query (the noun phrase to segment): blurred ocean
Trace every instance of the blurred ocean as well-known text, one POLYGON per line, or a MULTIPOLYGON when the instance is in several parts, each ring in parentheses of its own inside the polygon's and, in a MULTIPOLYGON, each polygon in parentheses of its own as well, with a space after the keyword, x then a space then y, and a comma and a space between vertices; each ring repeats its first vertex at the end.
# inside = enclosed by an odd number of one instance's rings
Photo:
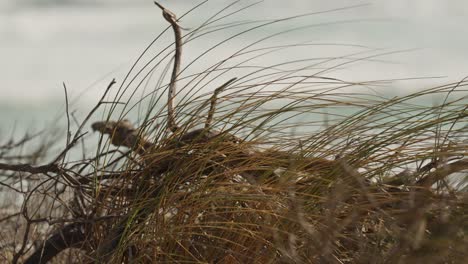
MULTIPOLYGON (((168 25, 161 17, 160 11, 148 0, 1 0, 0 5, 0 126, 0 135, 8 134, 12 129, 41 128, 46 120, 51 120, 62 111, 64 102, 63 82, 67 84, 70 99, 80 99, 71 108, 80 112, 96 102, 108 81, 113 77, 120 81, 144 47, 168 25)), ((286 39, 290 42, 342 43, 362 45, 374 48, 383 48, 382 52, 415 49, 410 51, 379 57, 377 61, 360 62, 328 75, 352 81, 418 77, 445 77, 441 79, 430 79, 415 81, 395 82, 387 93, 399 93, 459 80, 468 74, 468 0, 373 0, 365 1, 343 0, 335 1, 313 0, 266 0, 238 14, 235 20, 279 18, 307 12, 320 11, 366 3, 369 5, 311 16, 289 23, 279 24, 233 40, 232 44, 217 48, 217 54, 228 55, 237 44, 255 41, 262 35, 267 35, 277 31, 309 24, 318 24, 315 28, 289 33, 286 39)), ((212 0, 182 21, 182 26, 191 27, 193 21, 201 21, 233 1, 222 0, 212 0)), ((315 46, 308 56, 341 56, 350 52, 334 45, 315 46)), ((197 2, 183 0, 159 1, 177 14, 187 11, 197 2)), ((290 53, 272 58, 278 62, 290 59, 290 53)), ((238 2, 234 7, 241 7, 256 2, 247 0, 238 2)), ((203 50, 206 46, 202 40, 193 49, 203 50)), ((286 41, 280 38, 273 41, 286 41)))

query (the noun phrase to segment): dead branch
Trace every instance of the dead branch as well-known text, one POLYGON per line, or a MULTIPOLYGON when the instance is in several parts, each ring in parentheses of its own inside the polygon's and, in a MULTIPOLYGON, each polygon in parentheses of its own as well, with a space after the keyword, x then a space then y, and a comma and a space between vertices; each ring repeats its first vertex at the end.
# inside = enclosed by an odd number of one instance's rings
POLYGON ((79 139, 83 137, 86 133, 81 134, 81 132, 85 125, 98 108, 102 105, 107 94, 115 83, 116 83, 115 79, 112 79, 112 80, 108 85, 102 97, 101 98, 95 106, 85 118, 75 133, 75 134, 72 140, 66 147, 56 158, 52 163, 55 163, 64 158, 64 157, 73 146, 77 143, 79 139))
POLYGON ((175 38, 175 52, 173 68, 170 82, 168 92, 168 129, 174 133, 177 131, 178 127, 175 121, 175 117, 173 105, 173 100, 175 96, 176 92, 176 86, 177 78, 179 74, 181 61, 182 51, 182 36, 180 27, 177 23, 177 19, 174 13, 171 12, 160 4, 156 2, 153 3, 163 11, 163 16, 171 25, 174 32, 175 38))
POLYGON ((221 92, 232 83, 237 80, 237 78, 233 78, 228 81, 216 89, 215 90, 211 98, 210 99, 210 108, 208 112, 208 116, 205 123, 205 129, 209 129, 210 128, 213 117, 216 107, 216 103, 218 94, 221 92))
POLYGON ((74 223, 65 226, 47 239, 41 245, 34 253, 25 260, 24 264, 45 264, 64 250, 70 248, 78 248, 82 247, 83 243, 86 239, 85 228, 86 228, 85 224, 79 223, 74 223))
POLYGON ((0 170, 5 170, 19 172, 25 172, 33 174, 40 174, 38 173, 46 174, 51 172, 54 173, 59 173, 60 169, 58 165, 53 163, 45 165, 39 166, 33 166, 29 164, 6 164, 0 163, 0 170))
POLYGON ((425 187, 430 187, 438 181, 441 180, 454 173, 460 172, 466 170, 468 170, 468 159, 462 159, 445 165, 438 168, 437 169, 418 181, 417 185, 425 187))

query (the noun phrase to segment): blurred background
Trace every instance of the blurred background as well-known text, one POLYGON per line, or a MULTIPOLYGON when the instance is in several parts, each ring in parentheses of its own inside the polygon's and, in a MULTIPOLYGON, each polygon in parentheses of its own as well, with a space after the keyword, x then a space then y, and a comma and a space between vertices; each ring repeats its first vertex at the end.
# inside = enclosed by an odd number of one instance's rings
MULTIPOLYGON (((161 13, 150 0, 0 0, 0 121, 0 136, 15 129, 32 129, 40 127, 63 109, 64 99, 63 82, 67 84, 70 98, 79 99, 73 106, 73 110, 87 109, 98 100, 107 82, 113 77, 121 80, 139 54, 168 24, 161 17, 161 13)), ((401 82, 396 82, 382 93, 393 94, 459 80, 468 74, 468 0, 372 0, 364 1, 342 0, 331 1, 317 0, 266 0, 238 14, 232 20, 269 19, 365 4, 344 10, 338 10, 306 17, 289 23, 279 24, 260 31, 266 35, 290 28, 311 24, 318 25, 310 30, 293 32, 287 35, 288 43, 310 41, 335 44, 344 43, 382 49, 382 53, 396 51, 405 51, 386 55, 374 61, 356 63, 330 75, 347 80, 362 80, 395 79, 417 77, 443 77, 401 82)), ((202 21, 210 15, 233 1, 221 0, 212 0, 182 21, 182 26, 191 27, 193 21, 202 21)), ((177 14, 185 12, 198 2, 182 0, 162 0, 159 1, 177 14)), ((340 56, 348 52, 332 46, 322 45, 314 48, 310 55, 333 54, 340 56)), ((257 41, 259 32, 238 38, 239 44, 257 41)), ((232 52, 233 45, 218 48, 217 52, 225 56, 232 52)), ((237 8, 257 2, 247 0, 236 3, 237 8)), ((289 60, 287 53, 273 58, 278 61, 289 60)), ((200 50, 206 47, 200 40, 197 45, 200 50)), ((232 32, 225 32, 223 37, 229 37, 232 32)))

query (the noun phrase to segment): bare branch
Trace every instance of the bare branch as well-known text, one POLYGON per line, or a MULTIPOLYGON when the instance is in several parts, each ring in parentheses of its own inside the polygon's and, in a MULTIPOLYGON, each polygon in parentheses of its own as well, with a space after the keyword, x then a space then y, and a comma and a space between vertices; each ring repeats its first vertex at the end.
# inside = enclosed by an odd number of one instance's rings
POLYGON ((96 105, 89 113, 79 127, 74 136, 73 139, 66 147, 56 158, 52 163, 56 163, 57 162, 64 157, 69 150, 75 145, 80 138, 86 134, 87 133, 81 134, 82 130, 91 117, 97 110, 102 104, 107 94, 112 87, 116 82, 114 78, 108 85, 103 95, 99 101, 96 105))
POLYGON ((80 224, 74 223, 69 225, 68 225, 61 229, 42 243, 41 247, 34 252, 24 263, 27 264, 39 264, 46 263, 57 255, 64 250, 68 248, 77 248, 81 246, 86 239, 85 230, 85 224, 80 224))
POLYGON ((221 92, 232 83, 237 80, 237 78, 233 78, 228 81, 216 89, 215 90, 211 98, 210 99, 210 108, 208 112, 208 116, 206 121, 205 124, 205 129, 209 129, 209 128, 211 125, 212 119, 215 111, 217 98, 218 94, 221 92))
POLYGON ((441 180, 454 173, 459 172, 466 170, 468 170, 468 159, 463 159, 450 163, 438 168, 425 177, 421 179, 417 182, 418 185, 426 187, 430 187, 438 181, 441 180))
POLYGON ((8 164, 0 163, 0 170, 5 170, 19 172, 25 172, 33 174, 44 173, 42 174, 50 173, 48 172, 56 173, 60 172, 60 168, 55 164, 49 164, 41 166, 33 166, 29 164, 8 164))
POLYGON ((176 88, 177 78, 179 74, 180 70, 181 59, 182 53, 182 36, 180 27, 177 23, 177 19, 174 13, 171 12, 160 4, 156 2, 154 2, 163 12, 163 16, 171 25, 173 29, 175 37, 175 52, 173 69, 169 86, 168 95, 168 129, 173 132, 177 131, 178 127, 175 121, 175 117, 173 104, 173 100, 175 96, 176 92, 176 88))

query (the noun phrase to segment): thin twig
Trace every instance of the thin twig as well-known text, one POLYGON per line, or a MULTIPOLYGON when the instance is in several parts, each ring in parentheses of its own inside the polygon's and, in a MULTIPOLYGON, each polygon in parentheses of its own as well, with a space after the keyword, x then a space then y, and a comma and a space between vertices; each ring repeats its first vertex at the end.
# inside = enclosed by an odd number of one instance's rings
POLYGON ((24 137, 17 142, 12 141, 14 140, 8 140, 10 141, 3 145, 0 145, 0 150, 10 150, 14 148, 22 146, 29 141, 30 141, 33 139, 38 137, 44 133, 44 131, 40 131, 32 135, 30 135, 27 133, 23 136, 24 137))
MULTIPOLYGON (((58 173, 62 171, 61 167, 56 164, 60 161, 65 158, 65 156, 68 152, 86 133, 81 134, 82 129, 87 122, 95 111, 99 108, 102 103, 108 92, 115 83, 116 83, 114 78, 109 84, 106 89, 102 97, 96 105, 87 116, 81 124, 75 134, 72 141, 68 143, 69 139, 67 135, 67 145, 56 158, 47 165, 37 166, 33 166, 29 164, 8 164, 0 163, 0 170, 6 170, 18 172, 27 172, 33 174, 37 174, 39 173, 46 174, 50 172, 54 173, 58 173)), ((66 92, 65 85, 64 87, 66 92)))
POLYGON ((96 105, 90 112, 83 121, 75 134, 75 139, 81 132, 81 131, 87 122, 97 109, 102 105, 107 94, 115 83, 116 83, 115 78, 108 84, 108 85, 104 93, 99 101, 96 105))
POLYGON ((68 146, 70 142, 71 137, 70 126, 70 121, 69 108, 69 104, 68 97, 67 88, 65 83, 63 83, 63 85, 65 96, 65 105, 66 109, 67 125, 67 137, 66 146, 68 146))
POLYGON ((23 255, 27 245, 27 243, 29 239, 30 231, 31 227, 31 223, 27 221, 23 237, 23 240, 20 249, 15 253, 13 257, 12 262, 14 264, 18 263, 19 260, 23 255))
POLYGON ((96 105, 89 113, 79 127, 74 136, 73 139, 67 146, 57 157, 52 163, 56 163, 57 162, 64 157, 69 150, 75 145, 78 140, 86 134, 87 133, 81 134, 82 129, 89 120, 94 113, 102 104, 107 94, 112 87, 116 82, 114 78, 112 80, 108 85, 103 95, 96 105))
POLYGON ((21 212, 18 212, 7 216, 0 219, 0 223, 4 222, 5 221, 10 220, 10 219, 21 215, 21 212))

